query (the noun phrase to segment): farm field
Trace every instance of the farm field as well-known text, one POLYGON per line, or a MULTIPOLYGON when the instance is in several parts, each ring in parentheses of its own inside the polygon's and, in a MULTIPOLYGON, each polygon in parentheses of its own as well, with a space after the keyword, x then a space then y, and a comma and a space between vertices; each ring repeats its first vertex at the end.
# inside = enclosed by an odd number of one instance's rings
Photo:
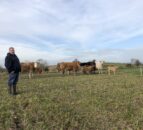
POLYGON ((110 76, 105 73, 100 75, 98 74, 83 75, 79 74, 75 76, 71 75, 62 76, 61 74, 54 73, 50 73, 46 75, 36 75, 30 81, 25 75, 21 75, 18 86, 18 90, 19 94, 16 96, 11 96, 7 94, 7 89, 6 82, 7 76, 1 76, 0 83, 0 101, 1 99, 0 108, 0 130, 142 130, 143 128, 143 78, 135 71, 131 71, 129 69, 125 71, 123 70, 115 75, 110 75, 110 76))

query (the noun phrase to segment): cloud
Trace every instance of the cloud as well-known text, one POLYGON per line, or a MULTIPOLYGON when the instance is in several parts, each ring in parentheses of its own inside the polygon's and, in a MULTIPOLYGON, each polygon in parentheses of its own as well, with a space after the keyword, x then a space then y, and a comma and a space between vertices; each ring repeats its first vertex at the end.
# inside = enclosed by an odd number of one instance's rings
POLYGON ((8 51, 8 49, 10 46, 14 46, 16 51, 16 53, 18 56, 21 62, 30 61, 35 61, 42 58, 43 59, 49 62, 47 63, 49 64, 57 64, 55 63, 60 62, 64 60, 65 59, 70 59, 70 56, 66 56, 60 52, 62 51, 60 50, 56 50, 51 52, 38 50, 37 48, 33 48, 33 46, 25 45, 21 43, 20 45, 18 44, 7 44, 7 43, 4 45, 0 45, 0 49, 1 47, 0 51, 1 55, 0 56, 0 64, 3 65, 4 63, 4 59, 8 51), (5 49, 2 49, 3 48, 5 49))
POLYGON ((132 57, 138 57, 142 59, 140 51, 143 47, 141 46, 143 33, 143 18, 142 14, 143 10, 143 2, 140 0, 115 0, 117 1, 112 0, 108 1, 104 0, 78 0, 80 1, 72 0, 25 0, 21 1, 13 0, 0 0, 0 17, 1 15, 0 24, 0 61, 3 61, 5 55, 8 47, 12 45, 17 48, 17 52, 22 60, 35 60, 42 57, 48 57, 47 59, 51 64, 63 60, 72 60, 77 57, 82 60, 98 59, 102 59, 114 61, 128 61, 132 57), (135 47, 139 49, 132 49, 131 44, 138 44, 135 47), (24 53, 26 49, 28 53, 24 53), (130 43, 132 39, 134 42, 130 43), (136 43, 139 42, 140 44, 136 43))
POLYGON ((17 54, 21 62, 28 61, 35 61, 42 58, 42 59, 47 60, 48 63, 51 64, 56 64, 59 62, 68 61, 72 61, 77 58, 78 59, 82 62, 87 61, 93 60, 94 59, 99 60, 103 60, 107 62, 131 62, 129 61, 133 58, 136 58, 142 61, 143 61, 142 55, 143 49, 141 48, 120 49, 100 49, 96 51, 87 50, 85 51, 77 49, 66 48, 68 49, 63 48, 63 46, 51 46, 52 49, 53 47, 53 51, 47 52, 49 51, 42 51, 30 45, 26 45, 21 43, 20 44, 10 43, 10 44, 3 41, 4 45, 0 45, 0 54, 1 52, 0 58, 0 62, 2 66, 4 63, 4 59, 10 46, 14 46, 16 50, 16 54, 17 54), (74 51, 74 55, 73 53, 74 51), (65 55, 66 54, 68 55, 65 55))

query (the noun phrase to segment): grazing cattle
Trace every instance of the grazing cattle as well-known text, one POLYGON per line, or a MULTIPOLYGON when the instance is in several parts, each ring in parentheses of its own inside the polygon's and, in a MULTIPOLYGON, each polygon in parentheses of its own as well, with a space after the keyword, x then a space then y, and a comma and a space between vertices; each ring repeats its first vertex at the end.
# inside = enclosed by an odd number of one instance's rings
POLYGON ((63 62, 61 63, 57 63, 57 64, 56 68, 58 72, 62 71, 61 68, 61 64, 65 63, 63 62))
POLYGON ((90 62, 86 62, 80 63, 80 66, 95 66, 96 65, 95 62, 97 61, 94 60, 90 62))
POLYGON ((90 74, 94 72, 95 72, 95 66, 84 66, 82 70, 83 73, 86 74, 90 74))
POLYGON ((103 72, 103 63, 105 62, 101 61, 97 61, 95 62, 96 64, 96 69, 97 69, 99 74, 102 74, 103 72))
POLYGON ((70 75, 71 70, 72 71, 73 71, 75 75, 80 68, 80 63, 78 62, 61 62, 63 63, 58 63, 57 65, 57 69, 59 73, 61 71, 64 75, 66 71, 68 71, 70 75))
POLYGON ((21 63, 21 71, 22 73, 27 72, 29 73, 29 78, 32 78, 34 72, 39 73, 39 74, 42 73, 42 69, 38 66, 40 66, 38 62, 30 62, 26 63, 21 63))
POLYGON ((112 71, 114 74, 114 76, 118 68, 118 66, 108 66, 108 75, 110 75, 112 71))
POLYGON ((88 62, 84 62, 80 63, 81 68, 82 66, 82 71, 84 74, 89 73, 95 73, 96 68, 96 64, 94 59, 93 61, 88 62))

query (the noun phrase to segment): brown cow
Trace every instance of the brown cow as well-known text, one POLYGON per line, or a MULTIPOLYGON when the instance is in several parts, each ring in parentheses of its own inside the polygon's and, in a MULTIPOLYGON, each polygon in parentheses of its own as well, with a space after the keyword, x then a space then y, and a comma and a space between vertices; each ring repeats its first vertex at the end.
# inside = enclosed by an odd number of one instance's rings
POLYGON ((108 66, 108 74, 110 75, 112 71, 114 74, 114 76, 118 68, 118 66, 108 66))
POLYGON ((59 73, 61 70, 61 64, 65 63, 63 61, 62 63, 58 63, 56 68, 59 73))
POLYGON ((61 71, 64 75, 66 70, 67 71, 68 71, 70 75, 71 70, 72 71, 73 71, 75 75, 80 68, 80 62, 61 62, 63 63, 58 63, 57 65, 57 69, 59 73, 61 71))
POLYGON ((36 72, 40 74, 41 72, 42 74, 42 70, 39 66, 39 63, 37 62, 29 62, 27 63, 21 63, 21 71, 22 73, 27 72, 29 73, 29 78, 32 78, 34 72, 36 72))

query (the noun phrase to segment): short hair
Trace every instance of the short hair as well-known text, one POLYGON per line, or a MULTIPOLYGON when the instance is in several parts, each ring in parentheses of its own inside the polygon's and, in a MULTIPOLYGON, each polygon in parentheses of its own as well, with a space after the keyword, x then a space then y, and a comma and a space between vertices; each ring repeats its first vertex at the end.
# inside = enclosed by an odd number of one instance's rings
POLYGON ((11 49, 14 49, 14 47, 9 47, 9 51, 11 49))

